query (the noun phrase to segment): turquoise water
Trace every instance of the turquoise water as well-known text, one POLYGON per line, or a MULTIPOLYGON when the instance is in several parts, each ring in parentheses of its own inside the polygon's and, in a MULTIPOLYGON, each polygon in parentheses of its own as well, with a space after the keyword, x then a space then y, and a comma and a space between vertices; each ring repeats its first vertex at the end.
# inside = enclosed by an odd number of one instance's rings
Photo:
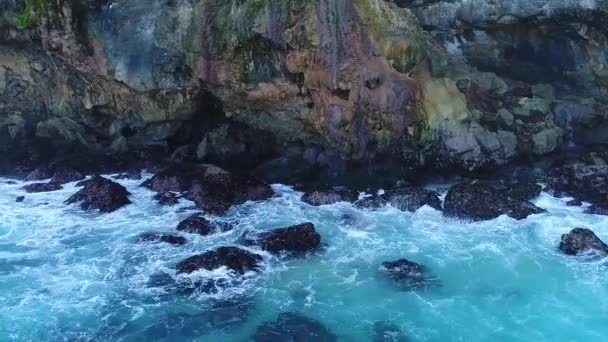
MULTIPOLYGON (((175 207, 159 207, 151 198, 153 193, 138 186, 142 181, 119 181, 131 191, 133 204, 109 214, 86 213, 62 202, 77 190, 72 184, 57 192, 26 195, 24 203, 14 203, 24 183, 8 185, 0 178, 0 341, 247 341, 260 323, 273 320, 283 311, 295 311, 322 322, 343 341, 371 341, 374 322, 385 322, 397 326, 413 341, 579 341, 604 340, 608 333, 608 260, 563 256, 556 250, 561 234, 579 226, 591 228, 603 239, 608 242, 608 217, 583 214, 583 208, 566 207, 567 199, 557 199, 544 194, 534 202, 549 212, 520 221, 504 217, 482 223, 466 223, 444 218, 439 211, 426 207, 415 213, 404 213, 389 207, 377 211, 359 210, 346 203, 314 208, 299 201, 300 193, 281 185, 273 186, 279 195, 265 203, 249 203, 230 210, 228 218, 238 220, 237 229, 209 237, 188 235, 188 244, 178 247, 162 244, 137 244, 134 237, 146 231, 173 232, 178 222, 194 212, 186 200, 175 207), (266 254, 262 272, 247 275, 236 285, 212 294, 188 293, 153 282, 165 273, 175 277, 172 267, 182 259, 217 246, 235 244, 244 231, 270 229, 307 221, 314 222, 326 247, 305 259, 282 260, 266 254), (381 262, 405 258, 425 265, 441 284, 418 292, 400 291, 377 271, 381 262)), ((180 283, 199 277, 226 277, 225 269, 178 276, 180 283)))

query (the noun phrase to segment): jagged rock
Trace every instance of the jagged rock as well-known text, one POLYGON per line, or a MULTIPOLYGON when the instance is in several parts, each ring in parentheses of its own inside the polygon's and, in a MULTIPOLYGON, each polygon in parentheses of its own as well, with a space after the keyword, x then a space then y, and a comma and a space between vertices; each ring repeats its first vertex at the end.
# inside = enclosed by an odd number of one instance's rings
POLYGON ((589 154, 580 159, 562 166, 553 170, 547 180, 547 186, 556 196, 567 195, 571 196, 578 200, 586 201, 599 206, 608 206, 608 166, 602 158, 596 154, 589 154))
POLYGON ((218 232, 227 231, 233 228, 229 223, 223 222, 211 222, 199 214, 194 214, 179 223, 176 230, 183 232, 197 234, 205 236, 218 232))
POLYGON ((128 197, 130 194, 122 185, 97 175, 90 179, 80 182, 78 186, 85 186, 69 198, 66 203, 71 204, 80 202, 80 207, 84 210, 98 209, 102 212, 111 212, 131 203, 128 197))
POLYGON ((568 255, 575 255, 587 252, 596 252, 604 255, 608 254, 608 246, 596 236, 594 232, 589 229, 583 228, 575 228, 569 233, 562 235, 559 249, 564 253, 568 255))
POLYGON ((15 201, 18 202, 23 202, 25 198, 25 196, 18 196, 15 201))
POLYGON ((140 234, 137 238, 138 242, 161 242, 170 244, 175 245, 183 245, 188 241, 184 237, 177 235, 158 233, 148 232, 150 233, 144 233, 140 234))
POLYGON ((351 202, 357 199, 358 195, 356 192, 343 189, 331 189, 333 190, 306 192, 302 197, 302 201, 308 204, 315 206, 327 205, 332 204, 343 201, 347 202, 351 202))
POLYGON ((430 287, 432 279, 427 275, 425 269, 422 265, 403 259, 399 259, 399 260, 387 262, 383 262, 380 268, 380 271, 387 274, 390 279, 400 288, 404 290, 415 290, 430 287))
POLYGON ((185 197, 194 202, 201 209, 214 214, 222 214, 232 206, 249 201, 263 200, 271 197, 274 193, 270 186, 257 180, 250 176, 233 174, 216 166, 205 164, 198 165, 183 165, 170 167, 157 174, 144 184, 153 190, 159 192, 185 192, 185 197))
POLYGON ((544 209, 538 207, 524 199, 517 196, 509 196, 509 191, 505 190, 500 190, 486 184, 474 183, 463 183, 451 187, 445 199, 444 208, 444 214, 448 216, 477 221, 488 220, 493 219, 501 215, 507 215, 518 220, 526 218, 530 215, 544 213, 544 209))
POLYGON ((408 186, 385 191, 383 194, 370 196, 355 202, 355 206, 362 208, 377 208, 388 204, 402 211, 408 211, 413 212, 421 208, 422 206, 427 205, 438 210, 442 210, 440 201, 436 192, 424 189, 419 187, 408 186))
POLYGON ((159 193, 155 195, 154 194, 154 199, 157 200, 160 205, 168 206, 172 206, 178 204, 180 196, 172 192, 166 192, 162 193, 159 193))
POLYGON ((51 180, 50 183, 64 184, 72 182, 79 181, 85 178, 84 174, 78 171, 66 169, 61 169, 56 171, 55 171, 51 180))
POLYGON ((249 271, 255 271, 259 268, 259 264, 262 260, 261 256, 236 247, 218 247, 220 248, 187 258, 176 265, 177 273, 191 273, 200 269, 213 270, 224 266, 238 274, 243 274, 249 271))
POLYGON ((507 196, 512 197, 527 201, 537 197, 541 194, 542 190, 542 186, 536 183, 528 182, 516 182, 516 183, 509 185, 507 189, 507 196))
POLYGON ((48 192, 59 190, 63 188, 60 184, 52 182, 49 182, 45 183, 35 183, 24 186, 22 189, 29 193, 48 192))
POLYGON ((321 237, 316 230, 312 223, 305 223, 283 228, 281 228, 266 232, 260 234, 248 243, 256 244, 260 245, 263 249, 274 254, 286 253, 294 255, 301 255, 312 251, 319 247, 321 242, 321 237))
POLYGON ((337 337, 327 328, 320 322, 311 318, 292 312, 280 313, 276 321, 263 323, 257 329, 253 337, 254 342, 296 341, 300 341, 331 342, 338 341, 337 337))

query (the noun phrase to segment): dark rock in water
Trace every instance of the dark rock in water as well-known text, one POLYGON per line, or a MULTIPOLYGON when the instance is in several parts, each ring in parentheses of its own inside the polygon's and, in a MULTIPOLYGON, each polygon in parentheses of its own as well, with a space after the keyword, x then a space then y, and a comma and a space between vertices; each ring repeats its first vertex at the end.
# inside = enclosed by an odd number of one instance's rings
POLYGON ((29 181, 33 181, 49 179, 53 177, 53 173, 49 168, 45 167, 40 167, 30 172, 25 176, 24 180, 29 181))
POLYGON ((142 179, 141 172, 138 170, 132 170, 113 176, 112 178, 119 180, 140 180, 142 179))
POLYGON ((15 181, 6 181, 5 184, 8 185, 15 185, 18 183, 15 181))
POLYGON ((224 300, 213 302, 207 310, 206 313, 206 317, 209 324, 216 329, 220 329, 238 326, 247 321, 247 316, 253 307, 253 303, 251 299, 235 298, 237 299, 224 300))
POLYGON ((47 182, 49 183, 35 183, 24 186, 22 189, 29 193, 32 193, 47 192, 59 190, 63 188, 60 184, 51 182, 47 182))
POLYGON ((183 245, 188 241, 184 237, 176 235, 160 233, 149 232, 140 234, 137 238, 138 242, 159 242, 168 243, 174 245, 183 245))
POLYGON ((317 232, 313 224, 311 223, 305 223, 297 225, 273 230, 259 235, 254 242, 255 244, 259 244, 263 249, 274 254, 279 254, 283 252, 296 255, 308 253, 319 247, 321 241, 321 237, 317 232))
POLYGON ((85 178, 84 174, 78 171, 67 169, 61 169, 56 171, 55 171, 51 180, 51 182, 60 184, 64 184, 81 180, 85 178))
POLYGON ((156 192, 185 192, 187 199, 194 201, 199 208, 214 214, 222 214, 232 206, 250 201, 263 200, 271 197, 274 193, 270 186, 261 182, 250 176, 233 174, 216 166, 203 164, 204 165, 187 165, 173 166, 162 171, 143 184, 156 192))
POLYGON ((356 200, 359 195, 355 192, 344 189, 331 189, 333 190, 307 192, 302 196, 301 200, 306 203, 315 206, 327 205, 332 204, 343 201, 347 202, 351 202, 356 200))
POLYGON ((159 193, 155 195, 154 194, 154 199, 157 200, 160 205, 168 206, 172 206, 178 204, 180 196, 172 192, 166 192, 162 193, 159 193))
POLYGON ((310 341, 319 342, 329 342, 338 341, 337 337, 326 327, 320 322, 311 318, 292 312, 281 313, 275 321, 261 324, 256 331, 253 340, 257 342, 274 342, 283 341, 306 342, 310 341))
POLYGON ((568 255, 575 255, 587 252, 597 252, 604 255, 608 254, 608 246, 596 236, 594 232, 589 229, 583 228, 575 228, 569 233, 562 235, 559 249, 564 253, 568 255))
POLYGON ((580 206, 582 205, 582 201, 575 199, 569 201, 565 204, 568 206, 580 206))
POLYGON ((408 186, 398 188, 385 191, 383 194, 370 196, 355 202, 355 206, 362 208, 378 208, 389 204, 394 207, 402 211, 408 211, 413 212, 421 208, 422 206, 427 205, 438 210, 442 210, 440 201, 437 193, 420 187, 408 186))
POLYGON ((187 258, 176 265, 177 273, 191 273, 200 269, 213 270, 224 266, 233 271, 239 274, 243 274, 249 271, 254 271, 259 268, 259 264, 262 260, 261 256, 236 247, 218 247, 220 248, 187 258))
POLYGON ((19 196, 16 198, 16 202, 23 202, 25 198, 25 196, 19 196))
POLYGON ((402 290, 415 290, 429 287, 433 279, 426 275, 425 269, 422 265, 403 259, 390 262, 383 262, 380 269, 382 273, 386 273, 402 290))
POLYGON ((518 220, 523 219, 533 214, 537 214, 546 212, 545 210, 536 206, 528 201, 516 196, 509 196, 509 192, 505 190, 500 190, 486 184, 474 183, 463 183, 451 187, 446 197, 444 205, 444 214, 448 216, 477 221, 494 219, 501 215, 505 214, 518 220))
POLYGON ((547 177, 547 187, 555 196, 561 196, 566 194, 576 199, 588 202, 602 206, 608 202, 608 158, 603 158, 598 154, 591 153, 582 157, 581 159, 567 163, 556 169, 552 170, 550 176, 547 177))
POLYGON ((591 206, 585 210, 585 213, 589 214, 602 215, 607 216, 608 214, 608 203, 604 205, 597 205, 595 204, 591 206))
POLYGON ((224 232, 232 229, 232 225, 226 222, 212 222, 203 217, 199 214, 194 214, 179 223, 176 230, 183 232, 197 234, 205 236, 218 232, 224 232))
POLYGON ((381 321, 379 322, 374 322, 373 329, 372 342, 407 342, 408 340, 407 336, 404 334, 398 326, 392 323, 388 322, 381 321))
POLYGON ((89 179, 78 183, 85 188, 83 188, 69 198, 65 203, 69 204, 81 202, 80 206, 83 210, 96 209, 100 210, 102 212, 111 212, 131 203, 128 197, 130 194, 122 185, 97 175, 89 179))
POLYGON ((542 190, 542 186, 538 184, 531 182, 519 182, 510 185, 507 189, 507 196, 519 199, 525 201, 527 201, 537 197, 541 194, 542 190))

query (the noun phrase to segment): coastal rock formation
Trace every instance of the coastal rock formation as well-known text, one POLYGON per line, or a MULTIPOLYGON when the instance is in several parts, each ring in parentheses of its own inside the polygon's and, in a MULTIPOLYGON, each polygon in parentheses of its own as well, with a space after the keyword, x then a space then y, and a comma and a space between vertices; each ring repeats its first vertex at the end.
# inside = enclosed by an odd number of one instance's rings
POLYGON ((387 262, 383 262, 380 269, 382 273, 386 273, 391 280, 400 288, 404 290, 414 290, 426 288, 431 285, 431 278, 426 273, 425 268, 421 265, 405 259, 399 259, 399 260, 387 262))
POLYGON ((63 188, 59 183, 57 183, 50 181, 52 182, 42 183, 34 183, 24 186, 23 188, 26 192, 30 193, 47 192, 59 190, 63 188))
POLYGON ((444 206, 444 214, 448 216, 477 221, 488 220, 496 218, 501 215, 506 215, 519 220, 526 218, 530 215, 544 213, 545 210, 536 206, 525 198, 531 194, 525 195, 522 199, 521 194, 514 196, 510 195, 510 191, 503 189, 498 189, 488 184, 476 183, 463 183, 451 187, 446 196, 444 206))
POLYGON ((223 222, 211 222, 199 214, 194 214, 179 223, 176 230, 183 232, 197 234, 205 236, 218 232, 227 231, 233 228, 229 223, 223 222))
POLYGON ((575 228, 569 233, 562 235, 559 249, 564 253, 568 255, 575 255, 587 252, 595 252, 604 255, 608 255, 608 246, 602 240, 597 237, 594 232, 589 229, 583 228, 575 228))
POLYGON ((253 337, 253 341, 260 342, 285 341, 308 341, 331 342, 338 341, 337 337, 326 327, 320 322, 314 319, 292 312, 286 312, 280 314, 276 320, 272 322, 267 322, 260 325, 257 329, 253 337))
POLYGON ((316 230, 312 223, 304 223, 262 233, 255 237, 250 243, 257 244, 267 251, 274 254, 287 253, 293 255, 301 255, 312 251, 319 247, 321 242, 321 237, 316 230))
POLYGON ((80 203, 80 207, 84 210, 89 210, 96 209, 102 212, 111 212, 131 203, 128 197, 130 194, 123 186, 117 183, 97 175, 89 179, 81 182, 77 185, 84 187, 70 197, 66 202, 67 204, 80 203))
POLYGON ((188 241, 184 237, 177 235, 158 233, 149 232, 147 233, 143 233, 138 236, 137 239, 138 242, 144 242, 159 243, 157 242, 167 243, 173 245, 183 245, 188 241))
POLYGON ((385 191, 383 194, 370 196, 355 202, 355 206, 363 208, 377 208, 388 204, 402 211, 408 211, 413 212, 421 208, 422 206, 427 205, 438 210, 442 210, 441 203, 436 192, 419 187, 408 186, 385 191))
POLYGON ((242 275, 247 272, 258 270, 262 257, 239 248, 235 247, 218 247, 220 248, 187 258, 176 265, 177 273, 191 273, 200 269, 213 270, 222 267, 226 267, 230 270, 242 275))
POLYGON ((212 162, 232 169, 251 168, 273 160, 293 160, 292 165, 317 168, 335 178, 353 168, 373 168, 383 162, 406 171, 425 167, 472 170, 505 164, 516 158, 533 158, 564 150, 571 146, 590 147, 608 143, 606 52, 608 39, 604 17, 608 6, 605 1, 375 0, 295 1, 280 0, 206 1, 168 1, 120 2, 81 0, 45 0, 34 10, 22 0, 0 4, 0 147, 6 155, 0 166, 3 170, 37 155, 58 155, 89 152, 117 154, 155 150, 177 161, 212 162))

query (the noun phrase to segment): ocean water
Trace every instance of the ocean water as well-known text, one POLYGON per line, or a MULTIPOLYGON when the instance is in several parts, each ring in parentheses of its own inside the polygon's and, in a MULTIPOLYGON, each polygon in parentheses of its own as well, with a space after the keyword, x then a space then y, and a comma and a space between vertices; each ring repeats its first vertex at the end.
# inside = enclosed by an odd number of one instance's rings
POLYGON ((439 211, 425 207, 414 213, 405 213, 389 207, 378 210, 360 210, 346 203, 313 208, 299 200, 301 194, 286 186, 274 185, 277 196, 263 203, 249 203, 233 208, 225 218, 237 222, 235 230, 206 237, 187 234, 188 244, 177 247, 166 244, 136 243, 136 235, 148 231, 174 232, 178 222, 196 211, 187 200, 174 207, 161 207, 152 200, 153 193, 139 186, 141 181, 119 181, 131 191, 133 204, 109 214, 86 212, 62 202, 78 189, 70 183, 61 191, 27 195, 19 188, 27 183, 7 184, 0 178, 0 341, 249 341, 259 324, 274 320, 281 312, 297 312, 321 322, 342 341, 373 341, 374 326, 381 323, 399 328, 409 341, 587 341, 608 339, 608 260, 586 257, 567 257, 557 251, 560 235, 575 227, 589 227, 608 242, 608 217, 583 214, 583 208, 565 206, 568 199, 556 199, 544 193, 534 202, 549 212, 518 221, 505 217, 475 224, 444 218, 439 211), (182 285, 203 277, 227 277, 226 270, 175 276, 174 265, 185 258, 221 245, 235 245, 244 232, 276 228, 309 221, 315 224, 325 247, 304 259, 280 259, 264 253, 264 265, 258 274, 249 274, 225 288, 209 293, 186 291, 182 285), (436 286, 417 291, 402 291, 378 272, 381 262, 405 258, 425 265, 436 281, 436 286), (21 204, 14 201, 18 195, 27 196, 21 204))

